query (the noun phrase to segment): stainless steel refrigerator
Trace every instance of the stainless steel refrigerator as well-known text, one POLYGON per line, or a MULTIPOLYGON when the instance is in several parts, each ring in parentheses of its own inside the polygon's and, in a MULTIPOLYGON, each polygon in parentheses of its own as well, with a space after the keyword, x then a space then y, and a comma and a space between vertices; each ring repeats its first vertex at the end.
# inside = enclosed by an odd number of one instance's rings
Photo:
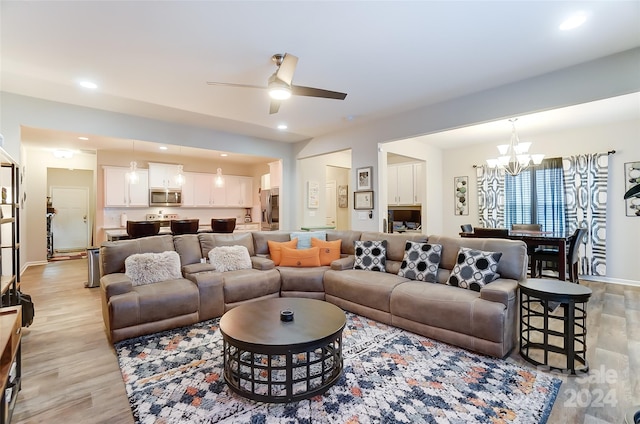
POLYGON ((279 229, 279 188, 273 188, 268 190, 261 190, 260 194, 261 208, 261 229, 264 231, 274 231, 279 229))

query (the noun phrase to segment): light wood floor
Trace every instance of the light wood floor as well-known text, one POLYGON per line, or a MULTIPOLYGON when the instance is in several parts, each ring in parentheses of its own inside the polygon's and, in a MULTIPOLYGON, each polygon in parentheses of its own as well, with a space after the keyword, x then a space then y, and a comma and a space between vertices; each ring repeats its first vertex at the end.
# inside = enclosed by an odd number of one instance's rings
MULTIPOLYGON (((23 379, 12 423, 108 423, 127 424, 134 423, 114 351, 107 340, 102 323, 99 288, 83 288, 87 278, 87 259, 51 263, 28 268, 22 278, 22 291, 32 295, 36 309, 35 321, 23 334, 23 379)), ((624 422, 624 411, 633 405, 640 405, 640 288, 609 284, 582 282, 593 289, 594 293, 588 304, 588 358, 591 367, 590 378, 562 377, 564 381, 548 423, 604 423, 619 424, 624 422)), ((510 357, 526 366, 531 366, 515 352, 510 357)))

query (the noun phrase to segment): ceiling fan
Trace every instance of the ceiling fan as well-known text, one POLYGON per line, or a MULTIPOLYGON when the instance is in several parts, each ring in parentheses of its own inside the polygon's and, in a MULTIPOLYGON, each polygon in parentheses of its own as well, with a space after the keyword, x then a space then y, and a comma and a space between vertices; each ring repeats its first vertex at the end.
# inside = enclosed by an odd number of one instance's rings
POLYGON ((291 54, 285 53, 284 55, 275 53, 272 57, 273 62, 277 65, 278 69, 269 77, 267 86, 260 86, 256 85, 216 82, 207 82, 208 85, 219 85, 236 87, 266 89, 269 90, 271 101, 269 112, 271 114, 277 113, 282 100, 286 100, 292 95, 344 100, 347 94, 323 89, 293 85, 292 82, 294 72, 298 61, 297 57, 291 54))

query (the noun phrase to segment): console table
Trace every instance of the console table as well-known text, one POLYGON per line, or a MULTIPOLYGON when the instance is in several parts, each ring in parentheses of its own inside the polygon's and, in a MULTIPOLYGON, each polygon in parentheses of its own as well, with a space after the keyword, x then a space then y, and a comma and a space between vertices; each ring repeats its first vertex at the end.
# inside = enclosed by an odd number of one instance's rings
POLYGON ((586 322, 586 304, 593 291, 589 288, 578 284, 546 279, 530 279, 524 282, 519 283, 520 295, 520 326, 521 330, 520 345, 520 354, 527 361, 537 366, 542 365, 554 370, 569 371, 573 374, 577 372, 587 372, 589 368, 586 358, 586 335, 587 331, 586 322), (551 365, 550 354, 557 354, 566 358, 566 366, 551 365), (562 322, 562 331, 551 328, 552 322, 562 322), (562 315, 557 315, 552 313, 557 306, 564 309, 562 315), (536 352, 542 353, 542 360, 534 359, 531 355, 536 352), (583 368, 576 368, 576 362, 582 364, 583 368))
POLYGON ((10 423, 13 411, 21 384, 21 341, 22 313, 21 306, 14 306, 10 307, 0 308, 0 424, 6 424, 10 423))

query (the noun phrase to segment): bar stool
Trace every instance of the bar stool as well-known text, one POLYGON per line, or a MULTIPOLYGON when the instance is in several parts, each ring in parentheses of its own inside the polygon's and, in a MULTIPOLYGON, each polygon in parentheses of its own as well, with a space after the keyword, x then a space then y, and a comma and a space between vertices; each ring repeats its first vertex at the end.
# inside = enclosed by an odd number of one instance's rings
POLYGON ((226 218, 220 219, 212 218, 211 223, 212 232, 217 233, 233 233, 236 225, 236 218, 226 218))
POLYGON ((127 232, 131 239, 157 235, 160 229, 160 221, 127 221, 127 232))
POLYGON ((199 227, 199 219, 186 219, 182 220, 170 220, 170 228, 173 235, 190 234, 197 234, 199 227))

